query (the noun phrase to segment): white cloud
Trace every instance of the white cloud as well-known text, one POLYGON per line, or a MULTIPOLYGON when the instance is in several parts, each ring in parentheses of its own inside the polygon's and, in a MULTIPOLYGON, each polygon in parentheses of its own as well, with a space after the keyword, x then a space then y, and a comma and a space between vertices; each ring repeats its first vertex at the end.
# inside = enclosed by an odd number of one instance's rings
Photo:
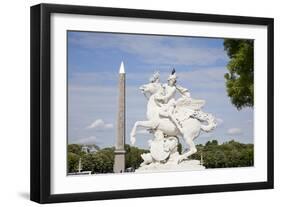
POLYGON ((216 118, 216 123, 217 121, 218 126, 222 125, 224 121, 222 121, 224 120, 220 118, 216 118))
POLYGON ((89 136, 91 137, 82 138, 78 138, 70 142, 77 144, 97 144, 98 142, 96 137, 94 136, 89 136))
POLYGON ((183 38, 179 37, 170 42, 170 37, 160 36, 154 36, 130 35, 113 35, 97 34, 81 33, 74 36, 76 37, 71 36, 70 41, 74 44, 79 45, 86 48, 117 48, 125 52, 136 55, 141 58, 144 62, 148 63, 163 64, 171 64, 190 65, 194 64, 201 65, 207 65, 216 63, 219 60, 227 58, 225 51, 221 48, 215 48, 203 46, 198 44, 194 44, 193 39, 191 38, 183 38))
MULTIPOLYGON (((77 72, 73 74, 69 88, 71 92, 83 93, 87 92, 94 93, 106 93, 109 97, 113 95, 117 95, 118 91, 116 87, 118 84, 118 78, 117 73, 99 72, 99 76, 97 78, 97 74, 93 72, 85 72, 81 73, 77 72), (111 83, 111 85, 106 85, 107 81, 111 83)), ((191 70, 187 68, 185 72, 181 71, 177 72, 178 80, 178 84, 184 87, 190 87, 204 89, 216 89, 225 90, 225 82, 224 75, 228 70, 224 67, 196 67, 191 70)), ((141 72, 136 71, 132 72, 128 72, 126 76, 127 80, 130 81, 130 84, 135 83, 139 83, 138 88, 141 83, 147 83, 149 79, 153 73, 153 71, 143 71, 141 72)), ((160 79, 162 83, 166 82, 167 78, 170 74, 170 72, 162 71, 160 75, 160 79)), ((129 85, 125 88, 128 89, 129 85)))
POLYGON ((102 119, 97 119, 88 126, 86 127, 89 129, 96 129, 98 130, 111 129, 113 128, 113 124, 109 123, 105 123, 102 119))
POLYGON ((184 84, 198 88, 207 89, 225 89, 225 82, 224 75, 227 71, 228 70, 224 67, 209 67, 204 69, 200 68, 193 68, 193 69, 189 71, 188 68, 186 72, 180 72, 176 74, 178 74, 178 78, 179 84, 184 84))
POLYGON ((242 134, 242 130, 239 128, 231 128, 227 130, 227 134, 230 135, 237 135, 242 134))

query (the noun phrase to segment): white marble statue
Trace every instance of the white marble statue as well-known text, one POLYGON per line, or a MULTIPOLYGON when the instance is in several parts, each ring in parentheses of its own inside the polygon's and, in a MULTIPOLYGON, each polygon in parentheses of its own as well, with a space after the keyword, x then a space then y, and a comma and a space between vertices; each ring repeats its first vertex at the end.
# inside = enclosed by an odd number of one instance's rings
POLYGON ((197 150, 193 140, 199 136, 201 130, 209 132, 216 127, 216 122, 214 117, 210 114, 205 113, 201 109, 206 101, 193 99, 187 89, 176 84, 177 76, 174 68, 168 78, 167 83, 163 84, 160 83, 160 75, 157 71, 150 79, 150 82, 140 87, 141 92, 148 98, 147 109, 147 120, 143 121, 138 121, 135 123, 130 135, 131 144, 136 143, 136 132, 138 127, 142 127, 147 129, 154 134, 154 139, 149 141, 150 147, 150 153, 142 154, 143 162, 140 167, 146 170, 145 166, 153 165, 158 167, 161 165, 168 165, 168 163, 175 165, 181 165, 181 163, 188 159, 188 157, 197 152, 197 150), (189 149, 188 151, 180 155, 177 150, 178 142, 178 137, 182 137, 186 143, 189 149), (176 93, 180 93, 180 98, 176 99, 176 93))

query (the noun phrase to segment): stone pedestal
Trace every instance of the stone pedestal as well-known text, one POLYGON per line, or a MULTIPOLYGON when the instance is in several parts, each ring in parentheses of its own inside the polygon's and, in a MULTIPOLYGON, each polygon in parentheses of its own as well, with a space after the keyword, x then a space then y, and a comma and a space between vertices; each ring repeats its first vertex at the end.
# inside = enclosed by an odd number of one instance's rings
POLYGON ((199 160, 187 160, 178 164, 173 162, 161 163, 150 163, 152 164, 142 166, 135 171, 136 172, 144 173, 159 172, 169 172, 174 171, 172 172, 183 171, 192 171, 205 170, 205 167, 201 165, 199 160))
POLYGON ((149 141, 150 149, 150 153, 143 153, 141 156, 144 161, 141 165, 135 172, 155 172, 176 171, 184 171, 203 170, 206 168, 201 165, 199 160, 182 160, 182 158, 178 151, 178 139, 172 136, 165 138, 159 139, 159 137, 149 141))
POLYGON ((115 152, 114 165, 114 169, 113 167, 114 173, 123 173, 125 169, 125 150, 116 150, 115 152))

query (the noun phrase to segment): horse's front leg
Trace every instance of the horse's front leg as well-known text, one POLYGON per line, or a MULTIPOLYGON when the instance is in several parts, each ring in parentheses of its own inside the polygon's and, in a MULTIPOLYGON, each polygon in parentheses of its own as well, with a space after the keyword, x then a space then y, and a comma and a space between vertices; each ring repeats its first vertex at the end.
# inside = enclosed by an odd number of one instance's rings
POLYGON ((130 134, 130 141, 132 145, 134 145, 136 141, 136 132, 138 127, 142 127, 150 129, 156 128, 157 124, 158 123, 154 124, 156 123, 152 121, 139 121, 135 122, 134 126, 130 134))

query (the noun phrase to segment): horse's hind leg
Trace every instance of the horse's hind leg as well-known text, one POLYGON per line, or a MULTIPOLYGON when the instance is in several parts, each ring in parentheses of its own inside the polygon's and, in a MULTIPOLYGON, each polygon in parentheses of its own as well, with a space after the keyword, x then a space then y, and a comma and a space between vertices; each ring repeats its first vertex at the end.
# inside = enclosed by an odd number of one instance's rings
POLYGON ((179 163, 186 159, 190 156, 196 153, 197 151, 196 147, 193 141, 194 137, 188 136, 184 136, 185 141, 187 144, 189 148, 189 151, 179 156, 178 163, 179 163))

